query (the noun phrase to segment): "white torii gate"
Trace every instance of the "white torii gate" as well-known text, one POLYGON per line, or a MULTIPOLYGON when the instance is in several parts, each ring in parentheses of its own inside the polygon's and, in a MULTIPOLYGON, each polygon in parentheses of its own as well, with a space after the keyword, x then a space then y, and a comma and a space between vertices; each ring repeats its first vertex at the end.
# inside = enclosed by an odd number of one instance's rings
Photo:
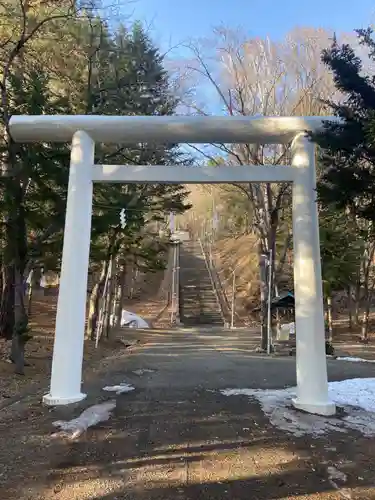
POLYGON ((322 126, 323 117, 243 117, 143 116, 45 116, 13 116, 10 121, 10 133, 15 142, 72 142, 60 286, 57 311, 50 391, 42 400, 48 405, 64 405, 82 400, 86 397, 81 391, 81 384, 91 226, 93 182, 148 183, 201 183, 292 182, 293 188, 294 279, 295 287, 297 398, 293 401, 295 407, 311 413, 330 415, 335 414, 335 405, 329 400, 326 360, 318 218, 316 199, 315 147, 306 137, 306 131, 315 131, 322 126), (222 166, 214 167, 94 165, 95 142, 130 144, 141 142, 162 143, 247 143, 274 144, 292 142, 291 166, 222 166))

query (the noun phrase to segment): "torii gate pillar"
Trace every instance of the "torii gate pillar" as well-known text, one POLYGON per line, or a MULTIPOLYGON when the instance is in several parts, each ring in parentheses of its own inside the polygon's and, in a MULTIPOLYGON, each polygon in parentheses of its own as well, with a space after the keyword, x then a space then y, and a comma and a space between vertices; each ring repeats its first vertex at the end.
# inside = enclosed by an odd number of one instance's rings
POLYGON ((293 186, 293 203, 292 207, 293 217, 295 314, 296 328, 296 360, 297 382, 297 397, 293 402, 295 407, 308 412, 324 415, 331 415, 335 413, 335 405, 329 401, 328 396, 327 363, 326 363, 324 317, 322 290, 318 211, 316 194, 315 145, 308 140, 303 133, 297 135, 292 143, 292 166, 295 170, 295 176, 293 186))
POLYGON ((92 178, 92 169, 94 162, 95 143, 85 131, 78 131, 73 135, 72 144, 66 213, 62 259, 55 331, 55 338, 52 365, 50 392, 43 397, 43 402, 48 405, 64 405, 80 401, 87 396, 81 392, 82 369, 87 293, 88 270, 91 234, 92 202, 93 185, 92 178))

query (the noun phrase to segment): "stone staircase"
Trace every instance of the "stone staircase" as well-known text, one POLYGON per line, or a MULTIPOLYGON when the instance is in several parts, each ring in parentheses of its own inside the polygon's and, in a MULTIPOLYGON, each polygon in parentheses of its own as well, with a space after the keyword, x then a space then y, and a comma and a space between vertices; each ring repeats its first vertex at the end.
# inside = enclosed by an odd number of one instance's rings
POLYGON ((180 257, 180 318, 184 326, 194 326, 198 325, 215 326, 224 326, 224 322, 216 296, 199 243, 194 241, 188 241, 181 244, 180 257))

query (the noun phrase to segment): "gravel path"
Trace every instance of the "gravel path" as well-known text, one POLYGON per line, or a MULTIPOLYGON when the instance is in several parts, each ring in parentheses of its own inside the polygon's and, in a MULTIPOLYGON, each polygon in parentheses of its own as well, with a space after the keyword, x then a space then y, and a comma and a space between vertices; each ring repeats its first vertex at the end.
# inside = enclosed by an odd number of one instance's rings
MULTIPOLYGON (((150 332, 144 332, 145 344, 125 353, 121 352, 109 359, 86 386, 90 398, 75 407, 51 410, 41 407, 36 398, 17 413, 0 421, 1 451, 0 498, 12 499, 100 500, 162 500, 207 500, 232 499, 236 500, 305 499, 375 499, 373 451, 375 440, 352 434, 335 433, 319 439, 299 438, 285 434, 271 426, 256 403, 245 397, 223 397, 218 390, 230 387, 277 388, 295 384, 295 358, 266 358, 251 353, 245 332, 223 334, 216 332, 150 332), (129 382, 137 389, 117 397, 117 406, 111 419, 89 430, 76 441, 51 440, 52 420, 74 417, 89 405, 109 398, 101 389, 104 385, 129 382), (139 369, 153 370, 139 375, 133 372, 139 369)), ((349 363, 329 361, 330 380, 358 377, 375 377, 375 364, 349 363)))

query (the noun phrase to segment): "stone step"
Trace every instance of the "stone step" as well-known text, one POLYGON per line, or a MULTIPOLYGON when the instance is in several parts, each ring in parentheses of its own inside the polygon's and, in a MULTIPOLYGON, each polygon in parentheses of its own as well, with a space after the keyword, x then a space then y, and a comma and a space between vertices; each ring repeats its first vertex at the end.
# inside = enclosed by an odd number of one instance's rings
POLYGON ((222 320, 213 321, 212 319, 207 319, 207 320, 199 318, 187 319, 189 318, 184 318, 183 323, 186 326, 195 326, 199 325, 212 326, 216 326, 220 327, 224 326, 224 324, 222 320))
POLYGON ((180 312, 182 323, 190 325, 218 325, 223 326, 223 322, 220 310, 210 276, 205 263, 199 243, 190 241, 191 242, 184 242, 180 254, 180 284, 181 288, 180 295, 180 312))

